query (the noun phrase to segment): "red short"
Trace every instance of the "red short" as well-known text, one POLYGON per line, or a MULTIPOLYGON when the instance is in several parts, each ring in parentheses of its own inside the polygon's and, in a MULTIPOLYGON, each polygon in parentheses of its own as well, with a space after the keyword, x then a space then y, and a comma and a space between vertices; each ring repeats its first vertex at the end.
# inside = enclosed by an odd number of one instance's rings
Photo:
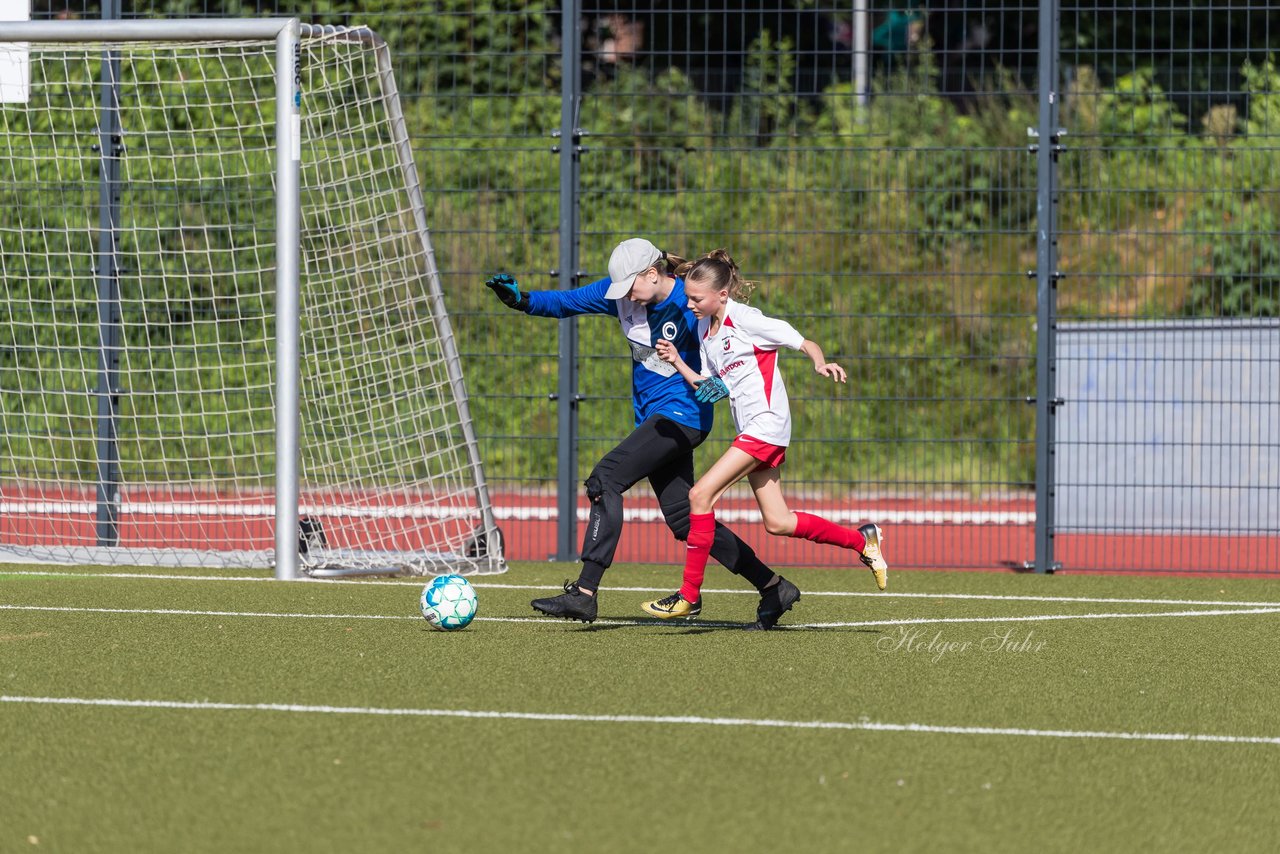
POLYGON ((784 462, 786 448, 761 441, 746 434, 741 434, 732 442, 732 446, 742 450, 751 456, 761 461, 755 470, 777 468, 784 462))

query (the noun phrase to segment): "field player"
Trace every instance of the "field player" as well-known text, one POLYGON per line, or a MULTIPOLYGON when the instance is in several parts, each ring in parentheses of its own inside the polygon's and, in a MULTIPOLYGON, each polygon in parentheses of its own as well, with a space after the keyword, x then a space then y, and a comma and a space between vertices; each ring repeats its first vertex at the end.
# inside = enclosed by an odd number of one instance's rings
POLYGON ((777 350, 784 346, 809 355, 816 372, 841 384, 847 380, 843 367, 827 361, 819 344, 803 337, 794 327, 733 299, 751 287, 741 279, 737 266, 724 250, 718 250, 680 268, 691 311, 697 316, 702 368, 700 374, 679 349, 664 342, 656 344, 660 357, 686 379, 698 399, 712 402, 729 396, 738 437, 691 489, 686 565, 681 589, 673 595, 643 604, 645 612, 665 619, 684 617, 696 609, 715 523, 714 506, 728 488, 746 476, 754 493, 768 533, 840 546, 855 551, 870 570, 879 589, 886 589, 888 568, 880 549, 882 533, 876 524, 866 524, 854 530, 809 513, 791 511, 781 490, 780 469, 791 438, 791 415, 785 386, 777 367, 777 350))
MULTIPOLYGON (((683 281, 672 274, 684 260, 660 251, 646 238, 623 240, 611 253, 608 277, 568 291, 524 291, 510 275, 497 275, 484 282, 506 306, 530 315, 557 318, 585 315, 604 315, 616 318, 632 355, 632 380, 635 429, 597 463, 584 483, 590 506, 581 556, 582 567, 578 581, 566 583, 562 594, 532 600, 532 608, 546 615, 589 622, 596 620, 601 579, 613 560, 623 525, 623 494, 641 479, 648 478, 667 524, 677 539, 684 541, 689 533, 689 491, 694 480, 693 450, 704 441, 712 428, 713 406, 696 400, 693 388, 655 350, 659 341, 669 341, 689 364, 700 364, 696 319, 688 307, 683 281)), ((770 629, 801 595, 795 585, 770 570, 748 545, 718 522, 709 535, 709 555, 753 585, 761 595, 755 628, 770 629)), ((700 597, 680 616, 695 617, 701 613, 700 597)))

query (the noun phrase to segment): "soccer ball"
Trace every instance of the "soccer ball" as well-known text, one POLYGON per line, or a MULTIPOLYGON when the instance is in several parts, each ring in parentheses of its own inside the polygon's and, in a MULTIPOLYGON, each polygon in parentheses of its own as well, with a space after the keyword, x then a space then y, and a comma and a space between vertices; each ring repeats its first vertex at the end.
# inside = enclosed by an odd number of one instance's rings
POLYGON ((424 588, 420 597, 420 608, 424 617, 433 628, 446 631, 451 631, 465 628, 475 617, 477 610, 477 597, 473 586, 463 576, 452 574, 433 578, 424 588))

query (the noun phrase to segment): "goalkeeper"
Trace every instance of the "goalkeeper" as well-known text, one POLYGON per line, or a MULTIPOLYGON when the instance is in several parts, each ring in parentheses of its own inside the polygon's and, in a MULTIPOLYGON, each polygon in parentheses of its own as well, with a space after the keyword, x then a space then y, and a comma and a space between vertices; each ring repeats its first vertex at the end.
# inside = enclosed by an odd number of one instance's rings
MULTIPOLYGON (((584 483, 590 506, 581 556, 582 567, 578 581, 565 583, 563 594, 532 600, 533 609, 549 616, 592 622, 596 619, 601 578, 612 563, 623 525, 623 494, 646 477, 658 500, 664 519, 676 538, 685 542, 690 530, 689 491, 694 481, 693 450, 707 438, 712 426, 714 396, 695 392, 670 363, 660 360, 656 348, 659 341, 670 341, 689 365, 701 365, 696 319, 687 306, 683 281, 672 274, 684 260, 660 251, 649 240, 634 238, 621 242, 610 256, 608 277, 568 291, 524 291, 510 275, 493 276, 485 283, 507 307, 535 316, 561 318, 583 315, 606 315, 616 319, 632 354, 632 380, 635 429, 597 463, 584 483)), ((753 585, 760 594, 755 627, 769 630, 801 596, 795 584, 772 572, 738 536, 717 521, 709 555, 753 585)), ((696 617, 702 612, 700 599, 686 617, 696 617)))

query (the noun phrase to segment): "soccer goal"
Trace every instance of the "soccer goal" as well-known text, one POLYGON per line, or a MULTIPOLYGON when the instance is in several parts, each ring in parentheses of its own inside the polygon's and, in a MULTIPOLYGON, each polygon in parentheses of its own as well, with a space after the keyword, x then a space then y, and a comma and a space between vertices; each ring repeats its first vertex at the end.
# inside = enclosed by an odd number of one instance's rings
POLYGON ((505 568, 426 221, 426 213, 387 47, 370 29, 301 26, 295 19, 35 22, 2 24, 0 115, 0 560, 274 568, 276 577, 377 572, 499 572, 505 568))

